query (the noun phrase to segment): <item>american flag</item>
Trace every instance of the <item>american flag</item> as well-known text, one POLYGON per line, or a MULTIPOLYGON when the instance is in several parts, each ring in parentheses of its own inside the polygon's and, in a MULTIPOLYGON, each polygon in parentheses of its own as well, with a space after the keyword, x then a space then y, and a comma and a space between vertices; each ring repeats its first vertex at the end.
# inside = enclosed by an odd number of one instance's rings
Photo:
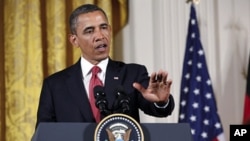
POLYGON ((220 121, 220 118, 217 112, 217 108, 213 90, 211 81, 206 64, 205 55, 200 39, 198 24, 196 16, 195 8, 193 4, 191 4, 191 9, 188 30, 186 46, 185 56, 183 64, 183 71, 181 85, 180 100, 179 119, 179 123, 190 123, 191 132, 194 141, 220 141, 225 140, 222 125, 220 121))

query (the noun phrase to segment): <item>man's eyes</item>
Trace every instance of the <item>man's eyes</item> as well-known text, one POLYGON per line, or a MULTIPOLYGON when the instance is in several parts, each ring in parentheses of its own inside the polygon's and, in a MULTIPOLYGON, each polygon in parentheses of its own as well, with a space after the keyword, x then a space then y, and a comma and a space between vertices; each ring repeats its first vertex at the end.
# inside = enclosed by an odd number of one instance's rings
POLYGON ((85 29, 84 33, 87 34, 93 33, 94 30, 90 29, 86 30, 85 29))
MULTIPOLYGON (((91 34, 95 32, 95 28, 87 28, 89 29, 85 29, 83 33, 86 34, 91 34)), ((104 26, 100 26, 100 30, 107 30, 108 28, 108 26, 106 25, 102 25, 104 26)))
POLYGON ((105 25, 106 26, 101 26, 101 29, 107 29, 109 27, 105 25))

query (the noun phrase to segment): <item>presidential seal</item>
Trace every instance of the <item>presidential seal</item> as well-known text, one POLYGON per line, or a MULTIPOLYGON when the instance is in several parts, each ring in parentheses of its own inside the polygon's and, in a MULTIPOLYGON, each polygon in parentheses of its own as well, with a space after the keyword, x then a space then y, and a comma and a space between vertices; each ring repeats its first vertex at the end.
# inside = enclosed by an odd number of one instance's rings
POLYGON ((139 123, 131 117, 127 115, 123 114, 111 114, 103 119, 97 126, 95 130, 94 139, 94 141, 144 141, 144 135, 141 127, 139 123))

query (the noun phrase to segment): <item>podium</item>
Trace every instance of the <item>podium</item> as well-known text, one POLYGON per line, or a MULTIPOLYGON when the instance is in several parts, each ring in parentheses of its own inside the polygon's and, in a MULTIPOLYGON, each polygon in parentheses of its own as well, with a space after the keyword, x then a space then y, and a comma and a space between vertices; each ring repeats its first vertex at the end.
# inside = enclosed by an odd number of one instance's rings
MULTIPOLYGON (((94 134, 97 124, 93 123, 61 123, 57 122, 59 123, 40 123, 36 130, 36 131, 33 136, 31 141, 93 141, 94 139, 94 134)), ((144 137, 144 141, 193 141, 191 133, 189 124, 187 123, 142 123, 140 124, 141 126, 143 131, 144 137)))

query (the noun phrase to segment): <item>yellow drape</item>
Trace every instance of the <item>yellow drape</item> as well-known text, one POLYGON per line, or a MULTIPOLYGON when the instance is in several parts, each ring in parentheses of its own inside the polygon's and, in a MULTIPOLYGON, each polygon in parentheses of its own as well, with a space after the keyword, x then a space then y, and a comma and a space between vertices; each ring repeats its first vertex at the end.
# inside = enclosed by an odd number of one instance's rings
MULTIPOLYGON (((61 0, 0 0, 0 84, 0 141, 25 141, 30 140, 35 128, 36 116, 39 96, 41 88, 42 80, 49 75, 66 67, 71 65, 79 59, 80 51, 78 48, 73 48, 68 41, 67 37, 69 32, 68 19, 70 12, 75 8, 85 3, 93 3, 98 5, 106 11, 114 30, 113 35, 114 35, 124 26, 127 21, 127 0, 73 0, 69 1, 61 0)), ((110 55, 112 57, 113 48, 110 55)))

